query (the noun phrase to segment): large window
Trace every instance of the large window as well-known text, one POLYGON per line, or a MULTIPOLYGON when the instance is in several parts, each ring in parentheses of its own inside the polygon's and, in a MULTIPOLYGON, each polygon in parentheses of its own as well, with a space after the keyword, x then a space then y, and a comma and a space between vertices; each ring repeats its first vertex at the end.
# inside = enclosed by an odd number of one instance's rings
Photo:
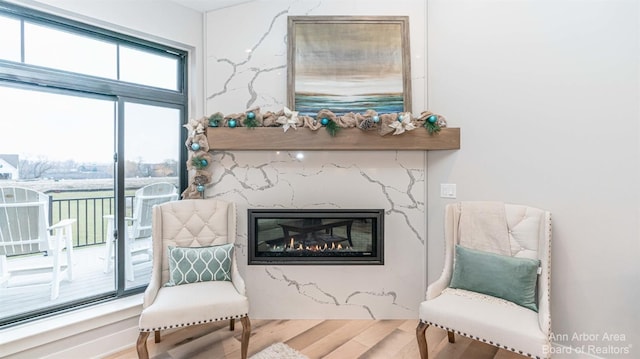
POLYGON ((0 213, 0 326, 9 325, 55 312, 141 292, 149 281, 152 255, 150 221, 151 208, 156 204, 177 199, 186 184, 184 134, 182 126, 186 121, 186 51, 17 6, 0 1, 0 213))

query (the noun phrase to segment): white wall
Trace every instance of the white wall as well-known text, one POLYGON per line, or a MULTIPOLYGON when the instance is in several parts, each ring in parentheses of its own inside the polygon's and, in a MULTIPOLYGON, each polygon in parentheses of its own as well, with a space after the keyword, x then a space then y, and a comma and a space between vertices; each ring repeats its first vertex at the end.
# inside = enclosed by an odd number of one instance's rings
POLYGON ((438 277, 442 266, 443 207, 451 201, 439 198, 439 183, 457 183, 458 200, 500 200, 537 206, 551 211, 553 222, 552 317, 555 336, 567 334, 571 340, 557 343, 579 347, 585 345, 631 347, 631 354, 614 357, 640 357, 640 267, 639 198, 640 193, 639 108, 639 10, 637 1, 505 1, 483 0, 458 1, 430 0, 428 4, 428 68, 430 110, 447 115, 449 123, 462 128, 461 150, 428 153, 428 276, 430 282, 438 277), (625 340, 618 342, 602 340, 605 333, 625 334, 625 340), (573 338, 574 333, 595 334, 600 340, 590 341, 573 338))

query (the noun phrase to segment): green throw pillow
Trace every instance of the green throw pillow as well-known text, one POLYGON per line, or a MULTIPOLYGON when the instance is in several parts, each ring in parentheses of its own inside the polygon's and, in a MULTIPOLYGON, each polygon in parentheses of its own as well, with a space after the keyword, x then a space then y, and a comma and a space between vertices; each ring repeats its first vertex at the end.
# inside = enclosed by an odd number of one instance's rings
POLYGON ((170 286, 207 281, 231 281, 231 276, 230 271, 233 252, 233 243, 223 245, 206 247, 179 247, 169 246, 168 258, 169 260, 169 282, 165 285, 170 286))
POLYGON ((482 293, 507 300, 537 312, 536 295, 537 272, 540 265, 539 260, 507 256, 475 250, 456 245, 454 272, 450 283, 450 287, 482 293))

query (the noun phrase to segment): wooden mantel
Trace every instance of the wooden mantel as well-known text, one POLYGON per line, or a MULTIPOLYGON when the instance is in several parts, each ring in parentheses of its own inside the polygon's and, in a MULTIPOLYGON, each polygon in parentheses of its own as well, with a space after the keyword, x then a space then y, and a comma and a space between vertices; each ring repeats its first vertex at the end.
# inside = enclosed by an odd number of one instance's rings
POLYGON ((443 128, 438 134, 430 135, 427 130, 420 128, 396 136, 389 134, 381 136, 375 131, 364 131, 356 128, 342 129, 333 137, 329 135, 325 129, 314 131, 307 128, 290 129, 286 132, 280 127, 239 128, 217 127, 208 127, 207 134, 210 150, 303 150, 451 150, 460 148, 460 128, 443 128))

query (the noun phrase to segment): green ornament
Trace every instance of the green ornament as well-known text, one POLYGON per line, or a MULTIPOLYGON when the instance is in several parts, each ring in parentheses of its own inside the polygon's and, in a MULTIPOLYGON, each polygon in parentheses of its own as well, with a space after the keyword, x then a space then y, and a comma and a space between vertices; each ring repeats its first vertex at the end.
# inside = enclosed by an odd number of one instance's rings
POLYGON ((191 163, 195 168, 201 170, 207 167, 208 166, 208 162, 205 158, 198 156, 193 158, 192 157, 191 163))
POLYGON ((337 135, 341 128, 337 123, 331 120, 329 120, 325 128, 326 128, 327 132, 333 137, 337 135))
POLYGON ((431 135, 436 134, 439 132, 440 132, 441 128, 437 123, 432 123, 428 121, 424 121, 424 126, 431 135))
POLYGON ((220 113, 215 113, 208 118, 209 127, 219 127, 220 122, 222 119, 222 117, 220 113))
POLYGON ((255 119, 255 115, 253 112, 249 112, 246 117, 243 121, 244 126, 248 128, 254 128, 258 126, 258 122, 256 118, 255 119), (249 116, 252 115, 254 116, 249 116))

